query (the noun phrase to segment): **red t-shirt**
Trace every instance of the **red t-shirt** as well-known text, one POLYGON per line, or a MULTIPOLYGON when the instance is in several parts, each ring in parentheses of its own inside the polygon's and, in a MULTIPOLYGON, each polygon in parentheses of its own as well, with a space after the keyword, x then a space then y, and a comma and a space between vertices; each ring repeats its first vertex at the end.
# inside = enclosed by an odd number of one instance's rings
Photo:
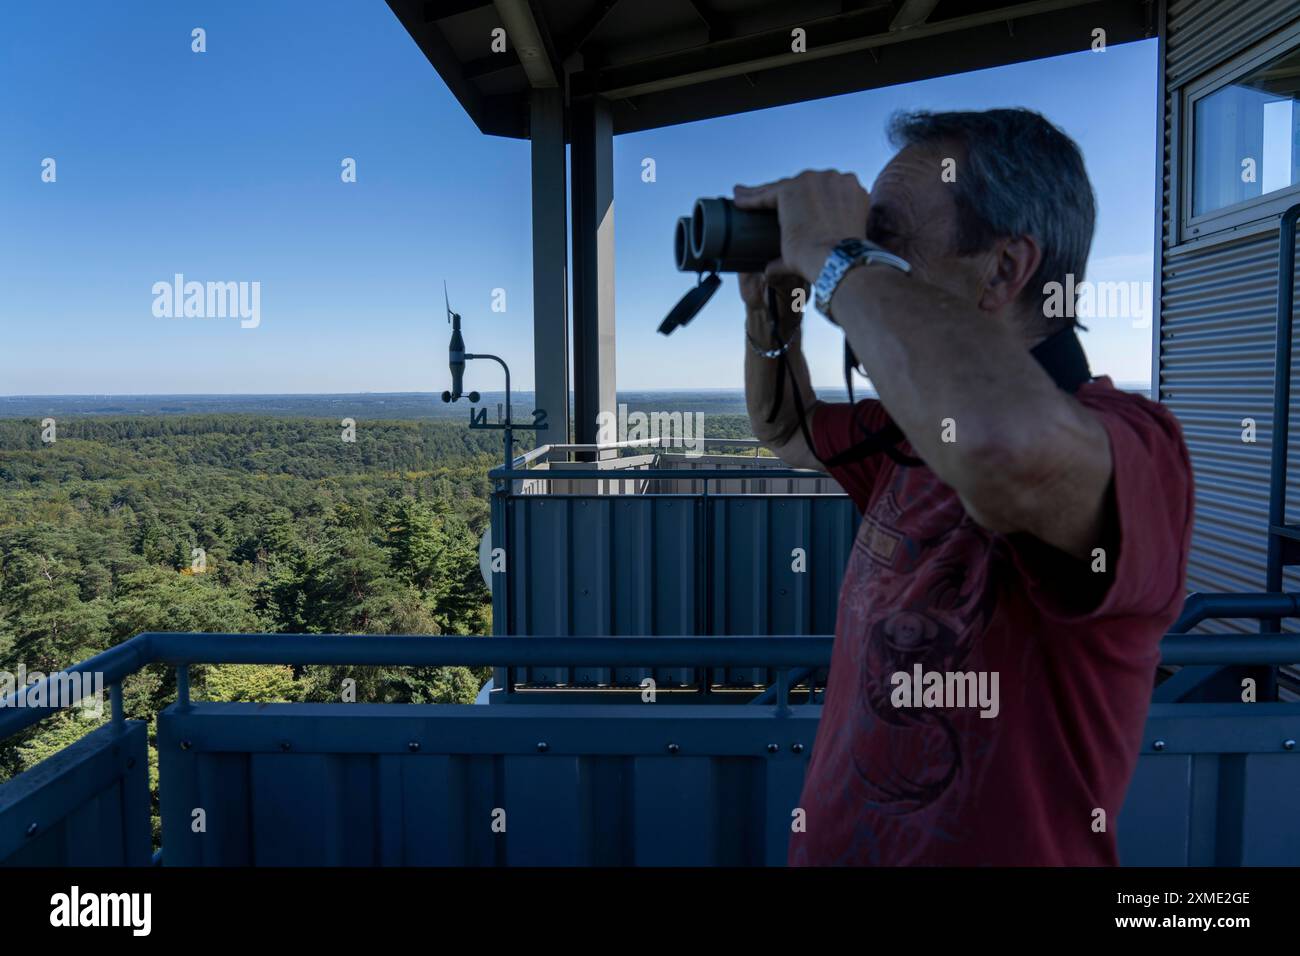
MULTIPOLYGON (((844 577, 825 703, 801 799, 806 829, 791 835, 790 864, 965 865, 1116 865, 1116 823, 1137 758, 1159 657, 1158 643, 1181 609, 1193 503, 1191 468, 1179 425, 1169 411, 1102 378, 1081 386, 1075 397, 1098 417, 1108 433, 1114 463, 1112 528, 1103 581, 1093 577, 1092 561, 1078 562, 1030 537, 989 532, 968 517, 956 493, 925 467, 901 467, 882 454, 831 472, 864 513, 844 577)), ((878 430, 890 420, 878 401, 817 406, 812 437, 823 459, 860 440, 854 408, 867 429, 878 430)))

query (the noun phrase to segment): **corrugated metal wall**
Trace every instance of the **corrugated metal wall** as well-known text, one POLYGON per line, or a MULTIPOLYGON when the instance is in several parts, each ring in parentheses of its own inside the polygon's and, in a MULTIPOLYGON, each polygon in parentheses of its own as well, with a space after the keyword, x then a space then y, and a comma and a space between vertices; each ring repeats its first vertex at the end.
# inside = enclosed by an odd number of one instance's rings
MULTIPOLYGON (((1275 326, 1277 236, 1266 234, 1184 255, 1166 256, 1162 277, 1161 396, 1181 421, 1196 473, 1197 497, 1193 547, 1189 565, 1189 589, 1196 591, 1258 591, 1264 587, 1269 492, 1268 488, 1275 326), (1257 422, 1257 442, 1242 442, 1243 418, 1257 422)), ((1300 494, 1300 483, 1292 480, 1290 494, 1300 494)))
MULTIPOLYGON (((1186 132, 1180 117, 1184 87, 1300 17, 1296 0, 1174 0, 1165 10, 1163 151, 1159 350, 1156 365, 1159 395, 1183 423, 1196 474, 1197 510, 1187 586, 1193 591, 1256 591, 1264 588, 1278 247, 1276 229, 1223 242, 1178 243, 1179 151, 1186 132), (1257 443, 1242 442, 1242 419, 1256 421, 1257 443)), ((1290 470, 1289 498, 1300 503, 1300 471, 1290 470)), ((1254 630, 1254 623, 1214 622, 1214 630, 1254 630)), ((1287 587, 1295 587, 1300 579, 1290 575, 1287 587)))
POLYGON ((101 727, 0 786, 0 866, 149 866, 152 860, 146 724, 139 720, 101 727))
POLYGON ((1172 0, 1167 4, 1165 57, 1167 92, 1192 80, 1241 52, 1253 44, 1295 21, 1298 15, 1295 0, 1172 0))
MULTIPOLYGON (((852 501, 844 495, 629 495, 553 496, 524 494, 506 499, 506 620, 496 622, 498 633, 545 635, 833 634, 838 591, 859 518, 852 501)), ((626 668, 548 668, 516 673, 519 683, 635 686, 652 671, 626 668)), ((694 670, 655 671, 656 683, 667 686, 695 684, 694 670)), ((733 684, 766 683, 765 671, 732 671, 724 679, 733 684)))
MULTIPOLYGON (((821 707, 795 707, 785 717, 766 707, 652 705, 422 705, 198 703, 187 709, 167 708, 157 721, 163 841, 167 865, 782 865, 821 707), (197 808, 204 810, 202 830, 195 827, 197 808)), ((1281 741, 1293 732, 1300 704, 1156 704, 1144 729, 1144 749, 1116 826, 1121 861, 1127 865, 1295 865, 1300 858, 1300 819, 1292 807, 1300 780, 1300 752, 1286 751, 1281 741)))
POLYGON ((1143 735, 1144 745, 1117 826, 1121 864, 1129 866, 1294 866, 1300 863, 1300 819, 1293 810, 1293 795, 1300 786, 1300 753, 1285 748, 1284 741, 1293 737, 1300 704, 1153 704, 1143 735))
POLYGON ((599 865, 782 865, 821 708, 801 708, 781 718, 770 708, 652 705, 556 706, 523 704, 499 707, 464 705, 261 705, 200 703, 186 710, 170 708, 158 716, 161 811, 167 865, 599 865), (205 810, 203 831, 192 827, 196 807, 205 810))

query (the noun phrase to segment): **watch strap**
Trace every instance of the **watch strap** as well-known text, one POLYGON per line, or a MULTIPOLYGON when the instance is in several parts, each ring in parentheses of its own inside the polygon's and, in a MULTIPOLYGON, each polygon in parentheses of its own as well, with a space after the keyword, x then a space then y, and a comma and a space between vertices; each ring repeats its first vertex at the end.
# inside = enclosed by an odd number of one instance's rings
POLYGON ((832 297, 846 274, 856 266, 873 262, 881 262, 906 273, 911 273, 911 265, 902 258, 867 240, 855 238, 850 238, 841 241, 833 248, 814 284, 815 306, 824 315, 833 320, 830 307, 832 297))

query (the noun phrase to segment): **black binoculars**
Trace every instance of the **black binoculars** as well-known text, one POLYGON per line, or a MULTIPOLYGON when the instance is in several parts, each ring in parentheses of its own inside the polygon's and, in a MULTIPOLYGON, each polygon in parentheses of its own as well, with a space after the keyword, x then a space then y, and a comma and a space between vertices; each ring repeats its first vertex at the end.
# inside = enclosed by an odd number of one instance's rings
POLYGON ((737 208, 731 199, 721 198, 697 199, 691 216, 678 219, 674 241, 674 253, 679 271, 702 273, 747 272, 762 272, 768 263, 780 257, 780 233, 777 213, 773 210, 744 210, 737 208))
POLYGON ((659 331, 665 335, 690 322, 709 300, 722 282, 718 273, 762 272, 768 263, 780 257, 780 236, 778 215, 772 210, 740 210, 727 198, 697 199, 691 216, 678 218, 674 239, 674 256, 679 271, 696 273, 702 277, 697 285, 686 293, 660 325, 659 331))

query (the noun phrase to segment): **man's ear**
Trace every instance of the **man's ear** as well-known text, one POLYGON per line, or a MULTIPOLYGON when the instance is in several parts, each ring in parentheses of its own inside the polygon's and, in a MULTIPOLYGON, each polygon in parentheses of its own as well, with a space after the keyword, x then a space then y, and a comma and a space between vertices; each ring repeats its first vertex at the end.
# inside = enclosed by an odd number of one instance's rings
POLYGON ((1038 269, 1042 258, 1042 252, 1036 240, 1031 235, 1013 238, 997 240, 992 251, 993 259, 979 304, 981 309, 996 313, 1015 302, 1038 269))

